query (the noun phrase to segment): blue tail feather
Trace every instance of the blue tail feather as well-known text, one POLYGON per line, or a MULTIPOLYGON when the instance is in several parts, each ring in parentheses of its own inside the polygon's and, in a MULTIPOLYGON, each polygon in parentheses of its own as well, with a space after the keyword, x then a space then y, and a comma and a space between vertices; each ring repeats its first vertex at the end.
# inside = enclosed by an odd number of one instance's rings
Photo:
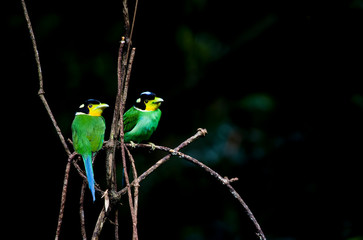
POLYGON ((92 163, 92 154, 88 154, 90 155, 82 155, 82 157, 84 161, 85 168, 88 182, 89 186, 90 189, 92 194, 93 200, 94 202, 95 200, 95 194, 94 181, 94 177, 92 163))

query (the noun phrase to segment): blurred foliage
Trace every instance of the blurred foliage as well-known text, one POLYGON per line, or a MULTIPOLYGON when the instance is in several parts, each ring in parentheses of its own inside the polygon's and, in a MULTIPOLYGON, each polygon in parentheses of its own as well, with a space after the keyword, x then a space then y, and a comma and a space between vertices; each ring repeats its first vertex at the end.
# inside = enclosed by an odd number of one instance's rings
MULTIPOLYGON (((165 100, 162 106, 163 115, 157 131, 151 140, 156 144, 174 147, 201 127, 207 127, 209 134, 186 148, 185 152, 209 165, 223 176, 238 177, 239 181, 233 184, 256 216, 268 238, 276 240, 323 239, 338 239, 357 240, 363 237, 362 179, 363 93, 360 82, 363 77, 362 72, 363 38, 361 32, 363 21, 362 0, 342 1, 242 1, 186 0, 173 2, 163 1, 140 1, 136 22, 133 43, 137 49, 127 103, 128 108, 143 90, 154 91, 165 100)), ((41 2, 27 2, 37 39, 44 76, 46 96, 64 134, 67 138, 71 136, 70 127, 75 110, 84 99, 97 98, 112 105, 115 99, 117 55, 120 38, 123 33, 120 0, 106 3, 83 1, 41 2)), ((13 103, 6 114, 12 130, 8 142, 15 157, 6 163, 12 170, 15 163, 22 166, 14 180, 7 179, 2 182, 16 192, 13 196, 23 200, 14 205, 21 206, 18 215, 31 225, 27 233, 49 239, 54 237, 66 157, 49 120, 37 96, 37 74, 31 45, 19 1, 11 1, 5 17, 5 49, 4 90, 14 90, 6 103, 13 103), (32 223, 35 215, 42 219, 35 228, 32 223), (24 201, 24 194, 19 188, 27 190, 28 201, 24 201), (41 198, 46 198, 47 211, 41 198)), ((139 226, 141 239, 256 239, 251 224, 241 208, 224 188, 203 172, 192 165, 176 158, 163 166, 142 183, 140 195, 139 226)), ((78 200, 81 181, 76 173, 72 171, 63 230, 63 239, 79 239, 78 200)), ((154 163, 164 153, 135 150, 139 174, 154 163)), ((92 229, 102 202, 92 203, 87 195, 86 210, 87 228, 92 229)), ((126 201, 120 208, 122 238, 129 239, 131 225, 126 201)), ((104 166, 101 153, 95 167, 96 180, 102 185, 104 166)), ((110 125, 113 110, 109 109, 105 112, 106 123, 110 125)), ((106 226, 104 238, 112 230, 112 226, 106 226)))

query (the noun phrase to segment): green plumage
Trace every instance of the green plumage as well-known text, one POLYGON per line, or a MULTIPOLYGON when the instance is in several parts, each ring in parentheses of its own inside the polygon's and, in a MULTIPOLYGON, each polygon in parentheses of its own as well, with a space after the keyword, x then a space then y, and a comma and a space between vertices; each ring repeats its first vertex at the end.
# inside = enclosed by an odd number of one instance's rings
POLYGON ((153 111, 148 111, 137 109, 136 107, 132 107, 123 115, 124 125, 124 141, 127 142, 133 141, 134 142, 139 143, 143 141, 147 141, 151 136, 156 129, 158 125, 161 115, 160 108, 153 111))
POLYGON ((92 165, 92 154, 100 150, 102 147, 104 139, 105 125, 105 119, 101 116, 92 116, 84 114, 79 114, 81 115, 76 115, 72 124, 72 134, 74 150, 82 156, 84 162, 85 168, 90 190, 91 190, 93 201, 95 201, 94 178, 93 170, 92 165))
POLYGON ((105 119, 101 116, 80 115, 76 115, 74 120, 72 124, 72 129, 73 143, 75 151, 81 155, 99 151, 102 147, 104 139, 105 125, 105 119))

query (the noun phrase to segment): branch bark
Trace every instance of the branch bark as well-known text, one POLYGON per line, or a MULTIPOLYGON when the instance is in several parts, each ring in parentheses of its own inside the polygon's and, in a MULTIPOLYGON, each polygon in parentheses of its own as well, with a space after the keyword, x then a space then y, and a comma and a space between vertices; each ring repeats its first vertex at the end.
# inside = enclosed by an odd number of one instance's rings
POLYGON ((37 47, 36 41, 31 22, 27 9, 26 5, 24 0, 21 0, 22 5, 24 14, 27 24, 34 52, 34 54, 37 66, 39 83, 39 87, 38 94, 50 118, 64 148, 68 156, 72 154, 68 147, 61 131, 56 121, 47 101, 44 95, 45 93, 43 86, 43 78, 42 71, 39 54, 37 47))
MULTIPOLYGON (((256 229, 256 235, 261 239, 266 239, 262 230, 256 219, 247 205, 231 185, 231 182, 238 180, 237 178, 230 179, 224 178, 219 174, 193 157, 180 152, 181 149, 200 137, 207 134, 206 129, 198 129, 197 133, 183 142, 177 147, 173 149, 161 146, 154 146, 155 148, 170 153, 158 161, 145 172, 138 176, 132 155, 127 148, 130 144, 124 144, 123 119, 123 114, 127 97, 128 87, 135 52, 135 48, 131 48, 131 42, 138 4, 138 0, 136 0, 131 30, 130 27, 127 0, 123 0, 123 10, 125 22, 126 38, 121 39, 118 56, 118 66, 117 70, 118 82, 118 87, 109 140, 106 145, 106 178, 112 205, 111 210, 115 212, 115 238, 118 239, 118 216, 116 204, 120 202, 122 195, 128 192, 130 212, 133 224, 133 240, 138 240, 137 225, 138 198, 139 184, 143 180, 160 166, 169 160, 173 155, 191 162, 208 172, 222 184, 226 186, 231 194, 237 199, 253 223, 256 229), (117 192, 116 177, 115 152, 118 145, 121 147, 122 160, 124 169, 126 169, 126 152, 132 165, 133 176, 133 180, 130 184, 127 172, 124 172, 127 186, 117 192), (125 54, 122 52, 127 43, 127 50, 125 54), (133 199, 131 188, 134 188, 133 199), (116 139, 120 138, 120 142, 116 139)), ((21 0, 24 14, 27 24, 33 48, 38 72, 39 86, 38 94, 51 120, 68 158, 65 170, 59 215, 55 239, 59 238, 64 212, 71 163, 73 163, 79 174, 84 180, 81 191, 80 202, 80 216, 82 237, 86 240, 86 232, 85 228, 83 206, 85 183, 87 179, 83 171, 74 160, 77 154, 71 152, 59 127, 47 101, 45 95, 41 65, 35 37, 25 2, 25 0, 21 0)), ((105 207, 103 207, 96 222, 92 237, 92 239, 98 239, 109 212, 106 213, 105 207)), ((137 144, 136 147, 145 148, 151 148, 150 144, 137 144)), ((95 189, 102 194, 105 192, 95 183, 95 189)))
MULTIPOLYGON (((169 160, 172 155, 173 154, 168 154, 168 155, 164 157, 158 161, 152 166, 131 183, 123 188, 123 189, 119 191, 113 196, 112 196, 115 201, 119 202, 121 198, 121 196, 127 192, 128 188, 134 187, 137 183, 138 184, 159 167, 163 164, 169 160)), ((175 151, 179 151, 181 149, 185 147, 197 139, 207 134, 207 130, 199 128, 196 134, 189 138, 183 142, 173 150, 175 151)), ((128 144, 126 144, 126 146, 131 146, 128 144)), ((151 147, 151 144, 147 146, 151 147)))
MULTIPOLYGON (((21 0, 23 10, 29 32, 30 38, 31 39, 34 52, 35 59, 37 66, 39 83, 39 87, 38 94, 51 120, 65 151, 69 158, 73 157, 72 156, 71 152, 68 147, 66 143, 65 139, 58 125, 49 105, 45 97, 45 93, 44 88, 42 71, 39 54, 35 37, 30 18, 27 9, 26 5, 25 0, 21 0)), ((70 167, 70 161, 68 161, 66 165, 64 178, 63 183, 63 188, 61 198, 61 205, 58 219, 58 223, 56 233, 55 239, 57 240, 59 237, 61 227, 63 219, 64 209, 66 198, 68 182, 70 167)))
MULTIPOLYGON (((238 178, 227 179, 227 177, 223 177, 218 173, 198 160, 188 155, 183 153, 178 150, 162 146, 152 146, 149 144, 136 144, 135 148, 136 147, 143 148, 150 148, 155 147, 155 149, 161 150, 170 153, 169 155, 173 155, 186 160, 198 166, 207 172, 216 179, 223 185, 227 187, 232 196, 236 198, 242 206, 248 216, 253 223, 256 229, 256 234, 259 239, 266 240, 266 238, 258 222, 254 216, 252 212, 242 198, 238 193, 233 187, 230 183, 238 180, 238 178)), ((127 146, 132 147, 128 143, 127 146)))
POLYGON ((104 224, 106 219, 106 212, 104 207, 103 207, 100 213, 96 223, 95 226, 92 237, 92 240, 98 240, 104 224))
POLYGON ((80 211, 79 209, 80 216, 80 220, 81 230, 82 238, 83 240, 87 240, 87 237, 85 225, 84 209, 83 207, 84 199, 84 195, 87 184, 86 180, 85 182, 84 180, 83 182, 80 193, 80 203, 79 201, 80 207, 80 211))

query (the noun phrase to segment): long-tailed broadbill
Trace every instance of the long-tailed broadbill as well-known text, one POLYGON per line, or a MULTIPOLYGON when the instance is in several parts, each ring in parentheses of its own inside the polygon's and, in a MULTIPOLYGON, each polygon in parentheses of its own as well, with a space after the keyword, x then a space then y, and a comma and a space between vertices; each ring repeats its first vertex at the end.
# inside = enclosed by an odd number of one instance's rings
POLYGON ((75 151, 82 156, 84 163, 86 173, 89 187, 91 191, 93 200, 94 202, 95 200, 94 175, 93 171, 92 162, 92 157, 95 153, 101 149, 104 141, 105 125, 105 119, 101 116, 105 108, 110 106, 95 99, 89 99, 79 106, 72 124, 72 132, 73 146, 75 151))
POLYGON ((123 116, 124 126, 124 142, 131 142, 131 144, 138 143, 149 140, 149 139, 156 129, 158 125, 161 115, 161 111, 159 108, 164 99, 158 97, 152 92, 147 91, 141 93, 139 98, 136 100, 135 105, 125 112, 123 116))

